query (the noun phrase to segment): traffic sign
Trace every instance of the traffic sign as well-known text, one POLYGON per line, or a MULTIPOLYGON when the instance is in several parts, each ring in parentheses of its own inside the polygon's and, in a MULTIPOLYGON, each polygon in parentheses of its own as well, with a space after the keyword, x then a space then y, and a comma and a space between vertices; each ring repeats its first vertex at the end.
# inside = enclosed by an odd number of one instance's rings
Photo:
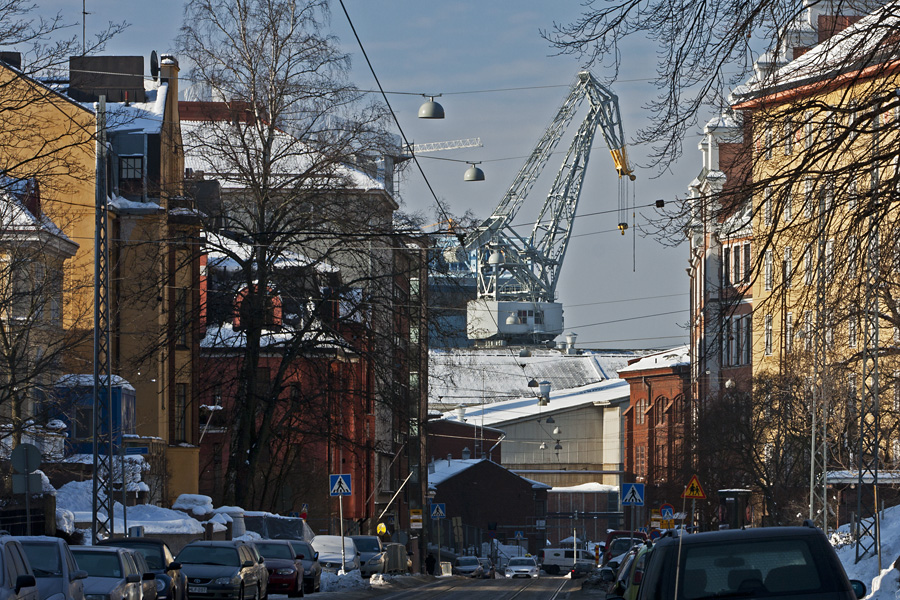
POLYGON ((625 483, 622 488, 622 506, 644 506, 644 483, 625 483))
POLYGON ((672 520, 674 517, 674 506, 670 504, 666 503, 661 505, 660 510, 660 515, 662 519, 667 520, 672 520))
POLYGON ((351 478, 349 474, 331 474, 329 486, 331 496, 348 496, 352 495, 351 478))
POLYGON ((693 475, 681 496, 682 498, 691 499, 706 499, 706 496, 696 474, 693 475))
POLYGON ((23 474, 31 473, 39 468, 41 463, 41 452, 35 445, 27 443, 21 443, 12 450, 10 457, 13 469, 18 473, 23 474))
POLYGON ((423 512, 422 509, 410 509, 410 529, 423 529, 423 520, 422 516, 423 512))
POLYGON ((431 509, 430 514, 432 519, 441 519, 446 518, 446 508, 445 503, 431 503, 431 509))
POLYGON ((519 531, 515 531, 514 537, 516 540, 520 540, 524 539, 524 536, 522 531, 520 529, 519 531))

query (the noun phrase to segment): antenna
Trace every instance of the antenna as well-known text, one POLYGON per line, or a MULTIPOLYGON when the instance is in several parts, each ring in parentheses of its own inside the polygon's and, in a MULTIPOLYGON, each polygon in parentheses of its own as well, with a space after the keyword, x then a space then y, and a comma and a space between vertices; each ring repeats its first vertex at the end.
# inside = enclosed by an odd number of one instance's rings
POLYGON ((91 13, 86 12, 86 0, 82 0, 82 56, 85 56, 86 52, 86 16, 91 13))

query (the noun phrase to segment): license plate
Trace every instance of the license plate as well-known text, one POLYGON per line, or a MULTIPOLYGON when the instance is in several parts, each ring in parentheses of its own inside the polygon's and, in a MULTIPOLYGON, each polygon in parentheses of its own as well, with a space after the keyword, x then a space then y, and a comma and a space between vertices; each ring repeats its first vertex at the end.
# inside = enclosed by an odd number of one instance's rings
POLYGON ((203 594, 207 593, 207 588, 202 586, 189 586, 188 588, 188 592, 191 593, 196 593, 203 594))

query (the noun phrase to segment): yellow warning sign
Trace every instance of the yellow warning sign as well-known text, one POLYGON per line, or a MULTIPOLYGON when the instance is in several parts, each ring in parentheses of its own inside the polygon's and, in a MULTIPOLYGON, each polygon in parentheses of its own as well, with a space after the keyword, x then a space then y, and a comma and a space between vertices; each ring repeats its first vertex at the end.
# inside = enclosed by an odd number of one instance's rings
POLYGON ((682 498, 691 499, 706 499, 706 496, 700 483, 697 475, 693 475, 684 491, 681 495, 682 498))

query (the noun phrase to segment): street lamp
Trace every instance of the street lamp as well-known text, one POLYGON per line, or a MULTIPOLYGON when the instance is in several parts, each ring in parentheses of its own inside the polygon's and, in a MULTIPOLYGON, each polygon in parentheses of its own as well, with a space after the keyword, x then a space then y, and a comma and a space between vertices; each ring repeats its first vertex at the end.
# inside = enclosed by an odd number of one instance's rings
POLYGON ((485 181, 485 175, 482 169, 476 166, 476 165, 480 164, 480 161, 474 162, 467 163, 471 166, 464 172, 464 181, 485 181))
POLYGON ((443 107, 438 103, 434 101, 434 97, 440 97, 440 94, 430 96, 426 94, 421 94, 425 97, 429 97, 429 100, 423 103, 420 107, 418 113, 418 118, 431 119, 444 119, 445 115, 443 107))

